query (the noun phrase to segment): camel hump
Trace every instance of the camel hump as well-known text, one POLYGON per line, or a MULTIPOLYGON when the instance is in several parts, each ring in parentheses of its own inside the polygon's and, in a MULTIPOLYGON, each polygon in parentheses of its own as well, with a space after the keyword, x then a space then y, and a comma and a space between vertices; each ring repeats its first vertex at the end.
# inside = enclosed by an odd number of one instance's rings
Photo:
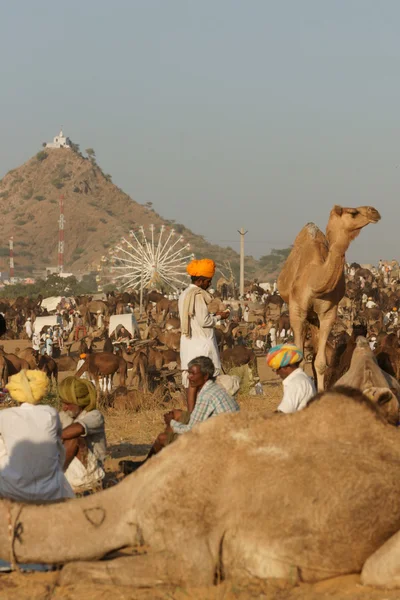
POLYGON ((317 242, 321 242, 328 246, 327 241, 325 236, 323 233, 315 223, 309 222, 303 228, 299 233, 296 238, 294 244, 301 244, 308 240, 312 240, 317 242))

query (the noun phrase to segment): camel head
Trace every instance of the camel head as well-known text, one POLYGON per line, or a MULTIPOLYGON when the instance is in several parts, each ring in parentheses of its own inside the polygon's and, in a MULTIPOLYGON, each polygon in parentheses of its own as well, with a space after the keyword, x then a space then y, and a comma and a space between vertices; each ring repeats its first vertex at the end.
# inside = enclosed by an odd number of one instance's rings
POLYGON ((353 353, 349 370, 336 382, 335 386, 339 386, 344 385, 361 390, 366 396, 376 404, 384 418, 390 423, 397 424, 399 414, 400 386, 396 379, 392 377, 380 368, 376 358, 370 348, 367 340, 363 337, 359 336, 356 341, 356 347, 353 353))
POLYGON ((326 236, 330 244, 339 240, 347 241, 347 245, 357 237, 362 228, 371 223, 377 223, 381 218, 379 213, 374 207, 365 206, 354 208, 348 208, 335 205, 330 214, 326 232, 326 236))

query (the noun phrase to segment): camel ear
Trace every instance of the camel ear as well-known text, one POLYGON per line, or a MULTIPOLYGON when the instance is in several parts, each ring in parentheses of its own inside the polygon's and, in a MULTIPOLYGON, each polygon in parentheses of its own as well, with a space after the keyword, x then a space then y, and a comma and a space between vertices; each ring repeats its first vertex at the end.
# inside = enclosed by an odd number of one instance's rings
POLYGON ((340 206, 339 205, 335 205, 332 210, 332 213, 336 214, 337 216, 341 216, 343 213, 343 208, 340 206))

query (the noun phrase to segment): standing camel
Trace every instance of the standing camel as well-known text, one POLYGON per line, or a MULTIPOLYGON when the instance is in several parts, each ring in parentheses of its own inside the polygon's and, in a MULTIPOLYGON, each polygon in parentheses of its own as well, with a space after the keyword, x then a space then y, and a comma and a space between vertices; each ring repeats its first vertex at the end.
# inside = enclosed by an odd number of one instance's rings
POLYGON ((303 349, 305 336, 305 323, 309 315, 316 313, 319 319, 319 338, 315 361, 318 388, 321 392, 324 388, 324 375, 326 368, 326 343, 337 315, 338 305, 345 293, 345 280, 344 275, 345 253, 350 244, 358 235, 361 229, 370 223, 377 223, 381 218, 379 212, 373 207, 344 208, 335 205, 330 214, 325 236, 314 223, 308 223, 296 237, 292 250, 285 263, 278 280, 278 288, 281 296, 289 305, 290 322, 294 335, 296 345, 303 349))
POLYGON ((88 372, 93 377, 96 382, 96 386, 98 387, 99 381, 99 377, 112 377, 118 370, 120 377, 120 385, 125 386, 127 371, 127 363, 122 357, 106 352, 101 352, 93 354, 89 354, 86 358, 80 369, 76 372, 75 376, 79 378, 83 373, 88 372))

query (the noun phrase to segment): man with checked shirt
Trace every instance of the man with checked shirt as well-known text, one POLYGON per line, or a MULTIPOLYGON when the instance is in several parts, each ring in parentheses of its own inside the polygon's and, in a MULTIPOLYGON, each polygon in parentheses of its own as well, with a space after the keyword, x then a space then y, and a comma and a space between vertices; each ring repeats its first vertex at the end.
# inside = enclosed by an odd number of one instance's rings
POLYGON ((222 387, 215 382, 214 372, 215 368, 212 360, 208 357, 200 356, 189 362, 188 367, 188 377, 190 386, 197 389, 196 403, 192 412, 184 411, 176 409, 172 410, 164 415, 164 421, 168 428, 158 436, 150 452, 148 458, 157 453, 164 447, 173 441, 180 435, 189 431, 196 425, 212 417, 225 413, 235 412, 239 411, 239 406, 235 399, 222 387))

